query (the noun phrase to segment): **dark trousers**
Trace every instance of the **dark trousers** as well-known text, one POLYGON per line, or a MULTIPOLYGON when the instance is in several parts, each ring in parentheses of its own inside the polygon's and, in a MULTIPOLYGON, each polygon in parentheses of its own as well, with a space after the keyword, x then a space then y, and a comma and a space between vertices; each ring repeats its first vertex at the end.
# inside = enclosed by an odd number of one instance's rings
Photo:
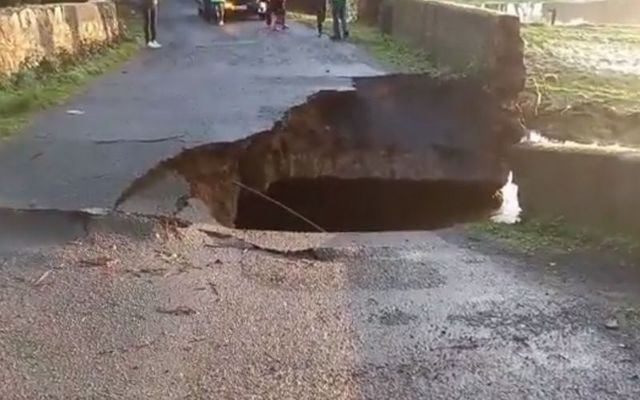
POLYGON ((323 32, 323 25, 326 19, 326 0, 320 0, 320 5, 319 3, 316 12, 317 24, 317 28, 319 36, 321 36, 323 32))
POLYGON ((148 43, 156 40, 157 15, 157 6, 152 6, 150 7, 146 7, 143 12, 144 16, 144 25, 145 39, 146 43, 148 43))
POLYGON ((332 9, 333 25, 334 37, 339 38, 348 37, 348 32, 346 18, 346 1, 343 5, 339 6, 333 6, 332 9))
POLYGON ((285 23, 285 14, 286 16, 285 1, 283 0, 269 0, 267 5, 266 22, 269 26, 274 22, 277 24, 279 21, 284 27, 285 23), (275 16, 275 21, 272 20, 275 16))
POLYGON ((212 19, 216 22, 224 21, 224 17, 225 13, 224 4, 223 2, 212 2, 209 0, 202 0, 205 1, 205 17, 210 23, 212 19))
POLYGON ((217 2, 213 4, 216 20, 217 22, 224 21, 224 16, 225 12, 224 3, 220 2, 217 2))

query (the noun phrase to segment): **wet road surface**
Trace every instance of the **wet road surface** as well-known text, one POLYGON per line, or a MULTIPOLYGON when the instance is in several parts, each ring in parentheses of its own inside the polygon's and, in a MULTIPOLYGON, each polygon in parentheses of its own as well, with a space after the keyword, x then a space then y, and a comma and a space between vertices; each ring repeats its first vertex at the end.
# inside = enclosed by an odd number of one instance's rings
MULTIPOLYGON (((219 227, 176 228, 151 221, 115 215, 99 218, 76 213, 48 211, 20 214, 0 210, 0 399, 640 399, 639 320, 640 277, 632 267, 621 267, 612 260, 570 260, 553 264, 508 254, 483 243, 471 242, 457 231, 369 234, 297 234, 232 231, 219 227)), ((350 85, 346 76, 374 74, 379 71, 354 46, 315 39, 313 32, 296 26, 286 34, 267 33, 259 22, 229 24, 220 30, 201 23, 190 0, 163 3, 161 28, 164 50, 146 53, 95 84, 69 104, 42 115, 28 132, 0 148, 0 207, 57 209, 110 208, 130 182, 164 159, 187 147, 215 141, 232 141, 269 127, 284 111, 318 89, 350 85), (67 115, 66 109, 82 109, 85 115, 67 115)))
MULTIPOLYGON (((213 236, 194 227, 172 230, 154 223, 114 217, 95 219, 58 218, 58 231, 34 239, 28 234, 14 235, 13 246, 0 251, 0 399, 65 399, 70 398, 131 399, 618 399, 637 399, 640 395, 639 328, 636 309, 640 288, 637 272, 608 266, 607 274, 594 274, 583 266, 560 263, 555 267, 490 250, 483 243, 469 242, 454 231, 371 234, 311 234, 261 233, 215 228, 213 236), (610 318, 616 318, 617 329, 606 328, 610 318)), ((54 222, 37 217, 30 222, 32 228, 54 222)))
POLYGON ((331 42, 326 38, 318 39, 313 31, 295 24, 285 33, 271 32, 259 21, 231 22, 222 28, 210 26, 198 17, 194 0, 175 0, 161 5, 159 39, 165 47, 157 51, 144 50, 140 56, 92 85, 69 103, 44 113, 26 132, 0 148, 0 208, 80 210, 86 208, 111 208, 127 186, 161 161, 176 155, 183 149, 207 143, 235 141, 271 127, 290 107, 304 102, 306 97, 321 89, 351 87, 350 77, 380 74, 373 61, 352 44, 331 42), (69 115, 66 110, 82 110, 84 115, 69 115))

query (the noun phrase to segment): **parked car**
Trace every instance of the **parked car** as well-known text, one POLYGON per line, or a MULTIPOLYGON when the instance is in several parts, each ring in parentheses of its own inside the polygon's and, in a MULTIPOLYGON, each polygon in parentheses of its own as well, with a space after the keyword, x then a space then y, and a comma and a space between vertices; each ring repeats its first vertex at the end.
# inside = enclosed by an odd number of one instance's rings
MULTIPOLYGON (((226 14, 236 15, 240 14, 250 16, 258 15, 261 19, 265 17, 267 9, 267 2, 264 0, 226 0, 224 4, 226 14)), ((211 0, 196 0, 198 7, 198 14, 209 21, 213 21, 216 17, 213 15, 209 15, 209 13, 213 13, 213 7, 205 7, 205 2, 211 0)))

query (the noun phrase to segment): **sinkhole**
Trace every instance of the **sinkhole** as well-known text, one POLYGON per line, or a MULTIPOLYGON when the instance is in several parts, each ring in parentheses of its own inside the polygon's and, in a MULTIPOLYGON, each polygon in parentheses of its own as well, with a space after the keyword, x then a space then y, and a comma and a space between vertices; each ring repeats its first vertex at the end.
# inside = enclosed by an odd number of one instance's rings
POLYGON ((117 208, 126 212, 158 214, 189 218, 244 229, 287 231, 382 231, 435 229, 489 217, 502 207, 503 187, 509 174, 508 151, 523 135, 517 112, 505 106, 509 101, 487 90, 483 81, 466 77, 439 79, 425 75, 390 75, 380 77, 354 78, 353 90, 323 90, 312 95, 304 102, 291 108, 268 130, 260 131, 231 142, 214 142, 185 150, 162 163, 132 184, 117 202, 117 208))
POLYGON ((501 207, 502 199, 493 186, 474 183, 464 183, 452 181, 418 181, 383 179, 294 178, 276 181, 269 186, 264 197, 246 189, 240 192, 234 226, 244 229, 287 231, 317 231, 321 229, 329 232, 427 230, 442 228, 456 224, 490 217, 501 207))

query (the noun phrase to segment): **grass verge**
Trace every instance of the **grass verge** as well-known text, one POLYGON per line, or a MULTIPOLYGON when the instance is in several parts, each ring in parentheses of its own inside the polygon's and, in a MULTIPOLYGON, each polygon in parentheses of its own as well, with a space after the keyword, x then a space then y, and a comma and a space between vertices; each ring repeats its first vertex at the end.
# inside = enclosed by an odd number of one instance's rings
POLYGON ((621 111, 640 111, 640 69, 636 66, 634 61, 640 53, 640 28, 616 26, 557 26, 529 25, 522 28, 522 36, 526 43, 525 52, 528 74, 527 91, 531 93, 540 93, 542 97, 540 106, 549 109, 563 109, 573 104, 587 101, 606 104, 621 111))
POLYGON ((4 80, 0 81, 0 139, 6 138, 20 132, 37 112, 52 106, 60 104, 81 90, 92 80, 117 66, 135 54, 140 47, 136 38, 141 30, 137 21, 128 19, 124 22, 127 27, 122 40, 112 45, 77 56, 44 61, 36 68, 19 72, 4 80))
POLYGON ((474 223, 467 226, 467 230, 471 238, 482 240, 488 240, 501 244, 514 251, 529 255, 540 254, 552 254, 573 253, 587 249, 591 251, 609 251, 626 256, 640 257, 640 242, 637 237, 633 237, 629 235, 613 234, 603 231, 576 227, 561 219, 551 220, 532 219, 511 225, 496 223, 488 221, 474 223))
POLYGON ((528 74, 525 91, 521 95, 520 101, 527 126, 555 139, 568 140, 584 143, 619 144, 640 147, 640 68, 635 61, 640 55, 640 28, 628 26, 558 26, 528 25, 522 27, 522 35, 525 42, 525 60, 528 74))
MULTIPOLYGON (((435 68, 427 53, 400 42, 381 32, 376 28, 358 22, 350 24, 349 29, 350 36, 349 41, 361 47, 386 67, 396 72, 415 73, 427 73, 435 75, 444 73, 435 68)), ((292 18, 299 22, 316 30, 316 17, 309 15, 297 13, 290 13, 292 18)), ((328 17, 323 26, 324 32, 332 32, 332 19, 328 17)))

